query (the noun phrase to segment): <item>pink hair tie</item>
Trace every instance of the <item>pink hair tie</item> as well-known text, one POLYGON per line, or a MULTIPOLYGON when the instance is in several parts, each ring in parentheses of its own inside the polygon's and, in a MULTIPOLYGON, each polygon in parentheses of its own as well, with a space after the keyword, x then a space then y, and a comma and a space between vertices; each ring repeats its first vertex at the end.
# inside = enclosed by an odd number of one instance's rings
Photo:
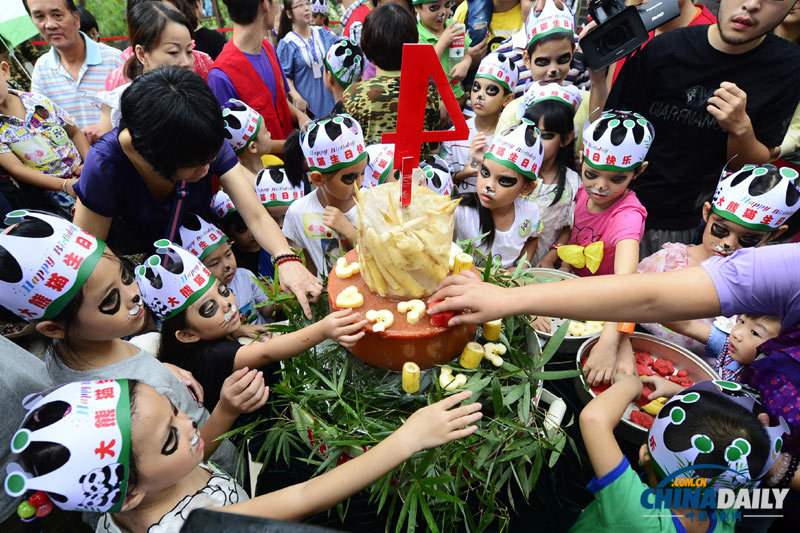
POLYGON ((194 39, 191 42, 191 46, 193 51, 196 47, 196 43, 194 39))

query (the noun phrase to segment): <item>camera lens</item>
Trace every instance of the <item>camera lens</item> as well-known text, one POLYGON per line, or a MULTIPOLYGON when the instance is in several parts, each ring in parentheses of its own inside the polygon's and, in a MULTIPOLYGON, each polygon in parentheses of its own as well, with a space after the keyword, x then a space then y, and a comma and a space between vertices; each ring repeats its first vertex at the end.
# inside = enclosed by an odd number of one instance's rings
POLYGON ((597 44, 598 44, 598 51, 603 54, 610 54, 620 49, 633 38, 633 33, 628 23, 624 23, 612 28, 604 34, 597 44))

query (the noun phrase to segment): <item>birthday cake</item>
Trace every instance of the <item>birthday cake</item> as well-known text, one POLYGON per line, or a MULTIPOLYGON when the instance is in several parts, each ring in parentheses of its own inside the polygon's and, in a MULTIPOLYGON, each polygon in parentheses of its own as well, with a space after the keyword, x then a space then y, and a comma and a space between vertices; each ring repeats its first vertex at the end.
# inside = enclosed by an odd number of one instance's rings
POLYGON ((427 299, 441 280, 451 272, 453 214, 458 201, 435 193, 425 187, 413 186, 409 205, 401 206, 401 181, 378 186, 359 194, 358 247, 347 253, 330 272, 328 283, 329 304, 332 311, 352 307, 370 320, 365 335, 350 351, 360 359, 375 366, 400 371, 406 362, 413 362, 425 369, 448 362, 460 354, 465 345, 474 338, 477 326, 448 327, 426 313, 427 299))

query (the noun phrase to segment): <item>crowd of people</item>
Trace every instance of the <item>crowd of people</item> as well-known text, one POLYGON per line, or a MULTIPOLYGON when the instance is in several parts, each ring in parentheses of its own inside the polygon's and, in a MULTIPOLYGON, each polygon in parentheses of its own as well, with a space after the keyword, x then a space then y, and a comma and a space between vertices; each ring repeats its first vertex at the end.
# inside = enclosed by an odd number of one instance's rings
MULTIPOLYGON (((655 30, 633 54, 598 72, 583 65, 579 40, 598 24, 578 25, 574 5, 556 0, 502 0, 454 3, 435 0, 222 0, 233 23, 231 38, 202 26, 202 0, 127 0, 128 47, 122 52, 99 41, 100 30, 92 15, 68 0, 24 0, 28 14, 50 47, 35 63, 29 91, 11 89, 9 63, 0 62, 0 214, 0 302, 4 321, 29 323, 50 343, 42 359, 0 339, 0 397, 8 413, 0 429, 0 462, 7 472, 0 508, 3 530, 45 514, 52 523, 70 520, 65 512, 39 513, 42 505, 83 512, 96 531, 177 531, 192 508, 211 507, 242 514, 296 520, 326 510, 376 481, 420 450, 468 436, 478 429, 482 408, 465 391, 420 409, 379 445, 319 477, 252 499, 235 478, 237 451, 224 434, 263 412, 281 363, 328 338, 350 347, 363 336, 367 322, 358 310, 335 311, 302 329, 269 339, 264 328, 277 316, 257 278, 275 279, 297 299, 307 318, 338 258, 358 244, 356 191, 401 179, 394 146, 381 140, 397 128, 404 44, 431 44, 442 68, 448 84, 430 83, 419 116, 426 131, 450 129, 456 121, 440 94, 451 90, 466 119, 468 138, 422 145, 418 186, 461 199, 454 216, 454 242, 470 243, 476 265, 515 270, 539 266, 574 273, 581 279, 504 290, 465 272, 442 281, 429 312, 461 311, 449 324, 481 323, 513 314, 606 321, 584 369, 588 384, 612 384, 580 413, 580 426, 595 477, 589 487, 597 497, 571 528, 595 531, 600 526, 641 531, 767 530, 770 521, 689 520, 687 509, 673 507, 671 515, 643 517, 639 495, 682 466, 708 464, 734 469, 718 483, 744 489, 761 486, 800 490, 800 244, 794 244, 800 228, 800 69, 800 2, 763 0, 723 0, 711 8, 679 0, 680 15, 655 30), (639 481, 612 431, 642 386, 629 336, 618 322, 637 322, 651 333, 705 356, 721 378, 688 389, 650 377, 651 398, 672 397, 651 429, 640 459, 648 480, 639 481), (491 16, 483 34, 470 25, 478 10, 491 16), (156 348, 140 347, 142 334, 157 331, 156 348), (239 337, 261 338, 243 346, 239 337)), ((536 326, 549 331, 549 319, 538 318, 536 326)))

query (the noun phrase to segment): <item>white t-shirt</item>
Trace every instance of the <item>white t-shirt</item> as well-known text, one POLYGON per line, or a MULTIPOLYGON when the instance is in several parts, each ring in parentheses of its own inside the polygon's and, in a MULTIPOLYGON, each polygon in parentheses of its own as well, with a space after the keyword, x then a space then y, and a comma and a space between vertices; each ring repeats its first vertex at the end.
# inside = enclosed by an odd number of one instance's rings
POLYGON ((241 324, 263 324, 267 322, 255 306, 267 300, 265 293, 256 282, 254 274, 249 269, 238 267, 229 286, 236 299, 240 315, 241 324))
MULTIPOLYGON (((477 132, 475 124, 475 118, 474 116, 465 121, 469 129, 469 137, 467 140, 447 141, 443 142, 443 154, 453 176, 462 171, 466 165, 470 160, 470 148, 474 137, 477 132)), ((464 180, 454 180, 455 190, 456 194, 462 194, 476 191, 477 176, 473 176, 464 180)), ((486 141, 487 149, 491 144, 493 136, 487 136, 486 141)))
POLYGON ((541 260, 555 242, 563 227, 572 227, 575 204, 575 197, 581 182, 580 176, 574 171, 567 167, 564 190, 558 202, 552 205, 557 187, 556 183, 544 185, 539 179, 539 184, 531 197, 534 197, 540 211, 543 227, 542 231, 539 236, 539 244, 532 261, 534 266, 541 260))
MULTIPOLYGON (((319 277, 323 273, 327 274, 335 264, 336 259, 341 255, 340 237, 332 230, 322 224, 322 216, 325 210, 319 201, 317 190, 292 203, 288 209, 284 219, 283 232, 286 237, 306 250, 314 264, 319 277)), ((348 221, 355 226, 357 218, 357 208, 355 204, 349 211, 344 214, 348 221)))
MULTIPOLYGON (((526 242, 532 238, 537 238, 542 229, 539 207, 534 200, 520 196, 514 200, 515 218, 510 228, 505 231, 495 230, 491 251, 492 256, 500 255, 502 268, 508 268, 515 265, 526 242)), ((458 241, 477 238, 483 233, 480 228, 478 209, 474 207, 469 207, 460 205, 456 208, 455 219, 454 239, 458 241)), ((489 251, 485 244, 481 244, 477 247, 484 253, 489 255, 489 251)))
MULTIPOLYGON (((185 497, 171 510, 160 518, 158 523, 150 525, 147 533, 170 533, 179 531, 193 510, 203 508, 218 508, 249 500, 249 498, 243 488, 228 474, 210 463, 201 463, 200 467, 210 472, 211 476, 206 486, 195 493, 185 497)), ((96 533, 123 533, 126 532, 115 523, 111 514, 106 513, 101 518, 96 528, 96 533)))

